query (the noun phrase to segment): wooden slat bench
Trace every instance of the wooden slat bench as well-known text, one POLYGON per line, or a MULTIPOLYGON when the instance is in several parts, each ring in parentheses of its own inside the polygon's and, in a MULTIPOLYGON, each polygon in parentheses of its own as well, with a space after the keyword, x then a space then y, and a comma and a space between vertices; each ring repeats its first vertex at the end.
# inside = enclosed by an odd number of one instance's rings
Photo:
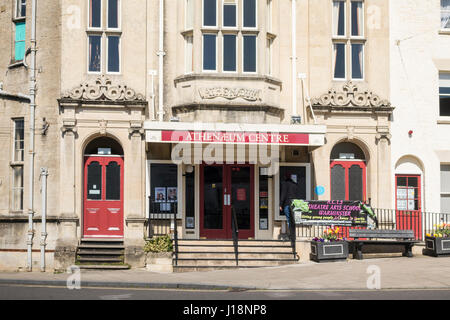
POLYGON ((349 229, 349 237, 355 240, 349 240, 353 248, 353 258, 359 260, 363 259, 362 250, 364 245, 390 246, 397 245, 404 246, 403 256, 412 257, 412 247, 419 241, 415 241, 414 230, 378 230, 356 229, 349 229), (368 240, 360 240, 360 238, 365 238, 368 240))

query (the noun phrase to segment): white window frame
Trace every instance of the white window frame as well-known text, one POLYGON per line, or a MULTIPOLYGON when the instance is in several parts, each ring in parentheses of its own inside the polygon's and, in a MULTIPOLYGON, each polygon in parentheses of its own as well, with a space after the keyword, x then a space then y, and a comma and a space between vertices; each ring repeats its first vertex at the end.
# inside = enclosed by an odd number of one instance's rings
POLYGON ((258 65, 259 61, 258 56, 258 34, 248 33, 244 33, 241 38, 242 40, 241 44, 242 52, 241 58, 242 72, 244 74, 257 74, 258 72, 258 65), (245 71, 244 68, 245 68, 244 63, 244 37, 247 36, 251 36, 255 37, 255 71, 245 71))
POLYGON ((26 13, 25 16, 19 15, 18 16, 19 11, 22 12, 19 9, 19 5, 21 7, 23 2, 25 2, 25 7, 27 8, 26 4, 26 0, 15 0, 15 4, 14 9, 15 7, 14 18, 17 19, 25 19, 26 17, 26 13))
POLYGON ((104 47, 103 42, 104 44, 104 38, 103 34, 97 33, 87 33, 87 70, 88 74, 94 74, 98 75, 102 74, 104 66, 103 65, 104 47), (90 36, 100 36, 101 38, 101 42, 100 46, 101 50, 100 59, 100 71, 93 71, 89 70, 90 57, 89 40, 90 36))
POLYGON ((121 35, 112 34, 108 34, 107 36, 106 34, 106 48, 105 52, 106 58, 106 74, 118 75, 121 74, 122 70, 122 40, 121 35), (109 37, 115 37, 119 38, 119 43, 118 47, 119 51, 119 70, 118 72, 114 71, 109 71, 108 69, 109 65, 108 60, 109 62, 109 37))
POLYGON ((118 2, 117 8, 118 12, 117 11, 118 19, 118 27, 116 28, 111 28, 108 26, 109 20, 109 2, 108 0, 104 0, 106 1, 106 22, 105 29, 109 31, 113 31, 118 32, 116 31, 121 31, 122 23, 122 2, 121 0, 117 0, 118 2))
MULTIPOLYGON (((183 194, 184 188, 182 188, 183 184, 182 164, 177 164, 170 160, 151 160, 147 160, 146 171, 146 218, 150 218, 150 214, 149 209, 150 207, 149 198, 151 194, 151 180, 150 182, 151 174, 151 164, 168 164, 177 165, 177 196, 178 204, 176 218, 179 219, 183 219, 183 212, 182 208, 184 208, 184 201, 183 194)), ((158 218, 158 214, 154 214, 152 218, 158 218)), ((166 219, 165 217, 160 219, 166 219)))
POLYGON ((347 0, 334 0, 330 3, 332 3, 331 8, 331 14, 332 20, 331 18, 332 23, 331 24, 331 30, 332 38, 341 40, 343 39, 347 39, 348 25, 347 27, 348 22, 347 15, 347 0), (334 2, 343 2, 344 4, 344 35, 335 35, 334 32, 334 24, 335 22, 333 18, 334 18, 334 2))
POLYGON ((438 109, 438 115, 439 119, 447 120, 450 119, 450 116, 442 116, 440 113, 440 97, 442 96, 449 97, 450 99, 450 94, 441 94, 439 91, 441 87, 441 74, 445 74, 448 75, 449 79, 448 81, 450 82, 450 72, 443 71, 439 71, 438 74, 438 82, 439 80, 438 89, 439 102, 438 109))
POLYGON ((348 59, 348 47, 347 42, 341 41, 337 41, 332 43, 332 57, 331 55, 332 63, 332 73, 333 81, 346 81, 348 76, 348 65, 347 67, 348 59), (336 45, 337 44, 343 44, 344 46, 345 52, 344 50, 345 57, 344 62, 345 60, 345 66, 344 71, 345 69, 345 74, 344 78, 335 78, 335 62, 334 45, 336 45))
POLYGON ((238 38, 238 34, 232 33, 223 33, 221 39, 222 37, 222 72, 225 73, 229 73, 234 74, 238 72, 238 52, 239 54, 238 46, 239 43, 238 38), (235 42, 236 46, 235 51, 235 70, 233 71, 225 71, 224 69, 224 65, 225 49, 224 40, 226 35, 231 35, 235 36, 235 42))
POLYGON ((23 212, 24 208, 24 166, 23 164, 21 165, 12 165, 11 168, 11 187, 10 192, 11 190, 11 196, 10 207, 12 212, 23 212), (17 187, 15 186, 17 182, 15 178, 15 176, 14 171, 19 167, 22 171, 22 187, 17 187), (22 201, 21 208, 16 208, 15 199, 15 191, 20 190, 22 199, 22 201))
POLYGON ((90 31, 103 31, 103 27, 104 23, 103 18, 103 0, 100 1, 101 5, 100 12, 101 12, 100 19, 100 27, 91 27, 90 24, 90 5, 92 0, 86 0, 87 2, 87 30, 90 31))
POLYGON ((350 42, 350 51, 351 53, 349 57, 350 59, 350 73, 351 71, 350 77, 352 81, 364 81, 365 79, 365 44, 362 42, 350 42), (362 67, 362 78, 353 78, 353 57, 352 46, 353 44, 357 44, 362 45, 362 57, 361 61, 362 67))
POLYGON ((227 30, 237 30, 239 26, 238 27, 239 21, 238 21, 239 19, 238 0, 234 0, 234 4, 229 3, 225 3, 225 0, 221 0, 222 4, 222 26, 221 24, 222 29, 227 30), (225 27, 225 23, 224 18, 225 18, 224 9, 226 5, 229 6, 235 5, 236 24, 234 27, 226 26, 225 27))
POLYGON ((13 138, 12 145, 13 143, 12 150, 12 163, 17 164, 23 164, 23 163, 25 159, 25 147, 24 145, 23 154, 23 159, 21 160, 17 160, 16 157, 16 135, 17 121, 23 121, 23 131, 24 129, 23 143, 25 143, 25 119, 23 118, 14 118, 12 119, 13 123, 13 138))
POLYGON ((218 35, 217 33, 213 33, 205 32, 203 33, 202 34, 202 72, 207 73, 217 73, 218 71, 218 35), (204 36, 206 35, 213 35, 216 37, 215 46, 215 70, 205 70, 204 67, 204 36))
POLYGON ((205 0, 202 0, 202 18, 201 16, 202 22, 202 28, 207 29, 217 29, 219 25, 218 19, 219 17, 219 1, 221 0, 215 0, 216 4, 216 17, 215 22, 217 23, 213 26, 208 26, 204 25, 205 20, 204 3, 205 0))
POLYGON ((358 0, 351 0, 350 3, 350 22, 349 20, 350 26, 350 30, 348 35, 352 40, 356 39, 357 40, 361 40, 365 39, 365 2, 362 0, 356 1, 358 0), (353 36, 352 33, 352 21, 353 23, 351 12, 351 6, 353 2, 361 2, 362 4, 362 9, 361 7, 362 12, 362 16, 361 27, 362 30, 361 35, 357 36, 353 36))
POLYGON ((244 24, 244 1, 246 0, 241 0, 241 2, 242 4, 240 12, 241 11, 242 30, 258 30, 259 21, 258 20, 258 0, 255 0, 255 27, 245 27, 244 24))
MULTIPOLYGON (((274 203, 275 221, 286 221, 286 217, 284 215, 280 215, 280 171, 274 176, 274 181, 275 185, 273 189, 274 191, 274 203)), ((306 198, 308 198, 303 200, 310 201, 311 199, 311 163, 291 163, 283 162, 278 165, 280 166, 289 167, 306 167, 306 198)))

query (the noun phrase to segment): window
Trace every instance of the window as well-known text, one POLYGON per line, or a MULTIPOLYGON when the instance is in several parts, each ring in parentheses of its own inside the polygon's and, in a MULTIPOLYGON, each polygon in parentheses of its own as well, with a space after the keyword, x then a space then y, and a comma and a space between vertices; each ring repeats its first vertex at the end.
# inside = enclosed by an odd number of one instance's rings
POLYGON ((233 28, 237 27, 237 7, 236 0, 223 0, 223 27, 226 28, 233 28))
POLYGON ((154 163, 150 163, 150 213, 172 213, 177 212, 178 197, 178 167, 176 164, 154 163))
POLYGON ((450 73, 439 73, 439 95, 440 101, 439 112, 439 116, 450 116, 450 73))
POLYGON ((203 0, 203 26, 206 27, 217 27, 217 0, 203 0))
POLYGON ((333 78, 337 80, 345 80, 348 78, 359 80, 364 79, 364 47, 365 43, 364 32, 364 1, 336 0, 333 3, 333 21, 332 26, 333 48, 333 78))
POLYGON ((16 0, 16 4, 15 17, 16 19, 25 18, 26 16, 26 0, 16 0))
POLYGON ((101 73, 105 71, 108 73, 120 73, 121 59, 120 60, 121 52, 120 48, 121 38, 121 33, 120 0, 89 0, 89 21, 87 30, 88 44, 88 71, 94 73, 101 73), (107 20, 104 22, 102 18, 105 14, 107 20), (105 64, 106 70, 103 69, 105 64), (105 57, 102 53, 106 53, 105 57))
POLYGON ((256 38, 258 38, 254 35, 244 35, 243 38, 243 71, 246 72, 256 72, 256 38))
POLYGON ((243 27, 246 28, 255 28, 257 27, 256 22, 256 0, 243 0, 243 27))
POLYGON ((186 219, 185 224, 186 222, 186 229, 195 229, 195 167, 191 167, 193 168, 192 172, 186 172, 185 177, 185 196, 186 202, 185 207, 186 219))
POLYGON ((206 71, 216 71, 216 47, 217 35, 213 34, 204 34, 203 37, 203 70, 206 71))
POLYGON ((420 211, 421 206, 420 201, 421 196, 420 193, 420 175, 396 175, 396 210, 401 211, 420 211))
POLYGON ((232 34, 231 35, 227 34, 223 35, 223 71, 228 72, 233 72, 237 71, 236 56, 237 56, 236 35, 232 34))
POLYGON ((450 29, 450 0, 441 0, 441 28, 444 29, 450 29))
POLYGON ((24 59, 25 53, 25 30, 26 26, 25 22, 16 22, 15 25, 15 44, 14 57, 15 61, 21 61, 24 59))
POLYGON ((24 192, 23 176, 24 168, 23 170, 24 152, 24 119, 15 119, 14 122, 13 147, 12 176, 12 184, 11 207, 12 211, 23 211, 23 190, 24 192))
POLYGON ((450 165, 446 164, 447 165, 441 165, 441 173, 440 177, 441 185, 441 208, 440 212, 442 213, 446 213, 450 214, 450 165))

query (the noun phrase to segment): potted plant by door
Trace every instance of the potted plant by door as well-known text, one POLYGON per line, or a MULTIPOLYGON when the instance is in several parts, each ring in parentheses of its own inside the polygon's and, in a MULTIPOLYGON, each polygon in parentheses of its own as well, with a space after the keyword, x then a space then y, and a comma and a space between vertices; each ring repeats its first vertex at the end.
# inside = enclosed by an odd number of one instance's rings
POLYGON ((169 273, 173 273, 173 247, 172 240, 169 235, 157 237, 148 241, 147 242, 144 247, 144 251, 147 253, 146 262, 146 266, 147 270, 152 272, 169 273))
POLYGON ((439 225, 435 225, 435 231, 431 234, 427 232, 425 239, 425 249, 421 252, 425 255, 437 257, 442 256, 446 256, 444 255, 450 256, 450 224, 443 223, 439 225))
POLYGON ((339 227, 331 227, 324 231, 323 237, 317 238, 319 237, 314 238, 311 242, 311 247, 310 260, 317 262, 347 260, 349 250, 348 249, 348 242, 343 238, 339 237, 339 227))

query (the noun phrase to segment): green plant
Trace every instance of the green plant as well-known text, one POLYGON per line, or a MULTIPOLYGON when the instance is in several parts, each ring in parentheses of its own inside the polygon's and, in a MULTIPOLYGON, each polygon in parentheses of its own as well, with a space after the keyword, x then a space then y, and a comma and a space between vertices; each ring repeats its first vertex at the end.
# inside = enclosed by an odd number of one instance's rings
POLYGON ((430 237, 432 236, 435 237, 450 237, 450 224, 442 223, 440 224, 435 224, 434 227, 435 229, 432 234, 428 233, 426 235, 430 237))
POLYGON ((144 249, 145 252, 172 252, 173 250, 173 245, 172 240, 169 235, 164 235, 166 236, 160 236, 150 240, 145 244, 144 249))

